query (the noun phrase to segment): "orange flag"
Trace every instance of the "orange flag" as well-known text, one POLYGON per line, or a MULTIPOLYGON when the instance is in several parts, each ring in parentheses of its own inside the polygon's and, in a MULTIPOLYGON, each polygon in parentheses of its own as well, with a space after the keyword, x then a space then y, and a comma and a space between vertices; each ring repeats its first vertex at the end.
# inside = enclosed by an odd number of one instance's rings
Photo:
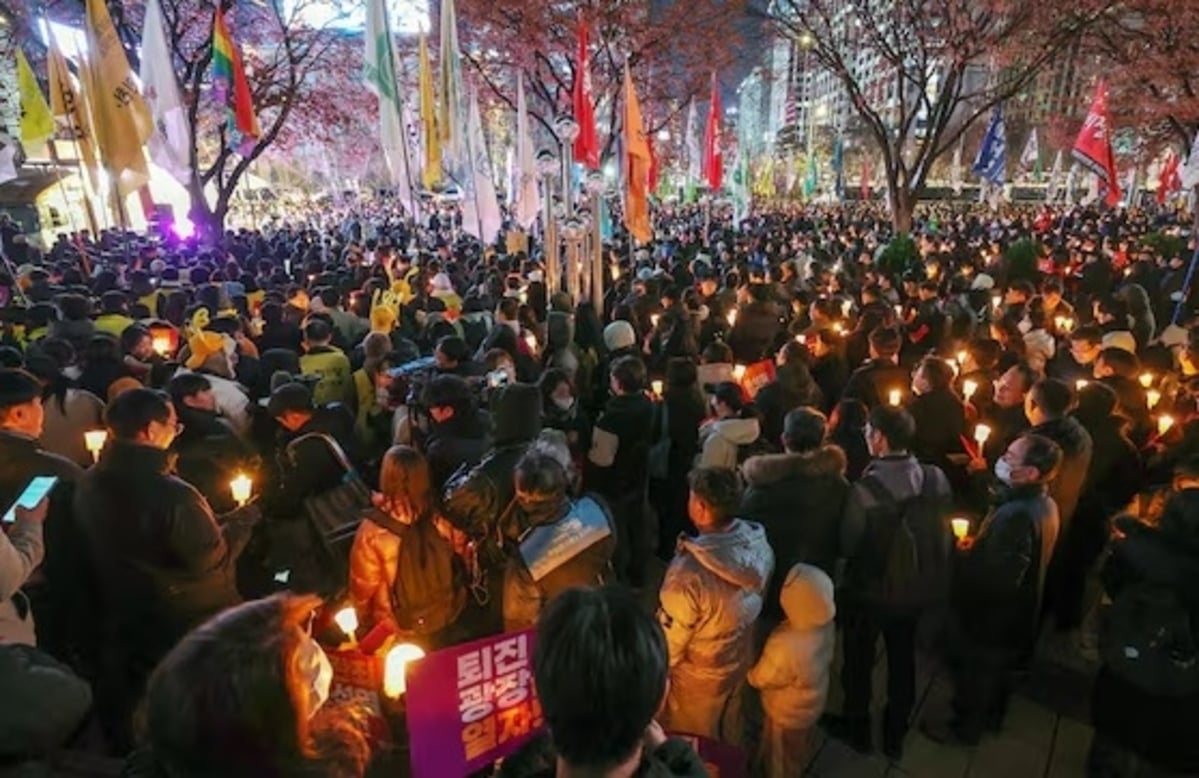
POLYGON ((625 225, 634 239, 642 243, 652 240, 652 229, 649 212, 649 181, 652 159, 645 132, 638 100, 626 62, 624 79, 625 83, 624 146, 626 158, 626 176, 625 225))

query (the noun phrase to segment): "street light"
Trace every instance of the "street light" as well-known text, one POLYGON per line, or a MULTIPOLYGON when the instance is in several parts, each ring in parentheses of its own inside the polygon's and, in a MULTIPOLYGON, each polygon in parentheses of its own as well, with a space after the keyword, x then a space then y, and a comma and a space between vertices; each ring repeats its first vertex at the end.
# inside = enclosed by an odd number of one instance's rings
POLYGON ((546 281, 547 291, 550 295, 557 290, 561 276, 559 269, 559 250, 556 226, 553 210, 554 198, 554 177, 559 171, 559 161, 554 152, 548 149, 541 149, 536 156, 536 165, 543 182, 542 215, 546 281))
POLYGON ((658 131, 657 135, 657 139, 663 142, 667 142, 671 140, 671 134, 667 128, 663 128, 658 131))

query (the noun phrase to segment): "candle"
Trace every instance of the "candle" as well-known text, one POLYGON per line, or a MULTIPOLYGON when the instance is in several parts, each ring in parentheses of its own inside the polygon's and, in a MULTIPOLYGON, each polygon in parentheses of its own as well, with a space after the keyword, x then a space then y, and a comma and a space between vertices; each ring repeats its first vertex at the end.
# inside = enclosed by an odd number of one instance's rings
POLYGON ((1152 373, 1144 373, 1139 376, 1139 381, 1143 388, 1149 389, 1153 386, 1154 377, 1152 373))
POLYGON ((538 345, 537 339, 535 335, 531 333, 527 333, 525 337, 525 342, 529 349, 535 351, 538 345))
POLYGON ((610 265, 610 270, 611 280, 614 282, 618 280, 620 276, 620 267, 617 265, 610 265))
POLYGON ((895 305, 894 307, 895 313, 897 317, 902 318, 903 312, 903 305, 895 305))
POLYGON ((1174 419, 1170 416, 1164 414, 1158 418, 1158 431, 1159 435, 1165 435, 1172 427, 1174 423, 1174 419))
POLYGON ((1002 303, 1002 297, 999 295, 993 295, 992 298, 992 304, 994 309, 998 310, 1002 303))
POLYGON ((973 380, 967 380, 963 382, 963 395, 968 402, 976 392, 978 388, 978 383, 973 380))
POLYGON ((746 366, 742 365, 735 365, 732 372, 734 378, 738 383, 742 380, 746 371, 746 366))
POLYGON ((729 311, 726 317, 728 324, 730 328, 735 326, 737 318, 737 310, 735 309, 729 311))
POLYGON ((1075 384, 1076 391, 1080 391, 1090 383, 1084 379, 1078 379, 1075 384))
POLYGON ((252 492, 252 480, 245 473, 239 473, 230 481, 230 486, 233 498, 239 507, 243 507, 250 499, 252 492))
POLYGON ((359 626, 358 616, 355 610, 352 606, 348 606, 335 613, 333 620, 349 639, 351 643, 356 643, 356 632, 359 626))
POLYGON ((1062 329, 1068 332, 1074 328, 1074 320, 1070 317, 1063 317, 1063 324, 1062 329))
POLYGON ((841 322, 833 322, 832 329, 835 334, 839 336, 844 334, 844 328, 841 322))
POLYGON ((795 337, 795 341, 800 344, 806 344, 806 335, 800 334, 795 337))
POLYGON ((1152 409, 1160 402, 1161 394, 1159 390, 1149 389, 1146 394, 1148 408, 1152 409))
POLYGON ((650 319, 651 326, 656 329, 660 320, 660 315, 656 314, 651 314, 650 319))
POLYGON ((400 643, 391 648, 385 656, 383 689, 385 697, 396 699, 406 692, 406 670, 408 665, 413 662, 424 658, 425 653, 420 647, 410 643, 400 643))
POLYGON ((956 356, 956 360, 959 366, 964 368, 964 364, 968 357, 968 352, 964 350, 958 352, 956 356))
POLYGON ((662 396, 664 388, 663 380, 653 380, 651 384, 652 391, 655 396, 660 397, 662 396))
POLYGON ((901 390, 897 389, 893 389, 889 391, 889 405, 898 407, 901 404, 902 394, 901 390))
POLYGON ((849 300, 845 300, 842 304, 842 316, 848 318, 852 309, 853 302, 849 300))
POLYGON ((1056 316, 1054 319, 1055 329, 1060 331, 1065 330, 1066 317, 1062 316, 1056 316))
POLYGON ((991 435, 992 429, 987 425, 983 424, 979 424, 975 426, 974 439, 980 447, 984 445, 991 435))
POLYGON ((955 538, 959 541, 963 540, 969 533, 970 523, 968 519, 964 518, 952 518, 951 523, 952 531, 955 538))
POLYGON ((85 443, 85 447, 93 456, 94 461, 98 461, 101 452, 106 442, 108 434, 106 429, 88 431, 84 433, 85 443))
POLYGON ((152 337, 152 348, 154 352, 163 357, 167 356, 171 350, 171 342, 168 336, 157 335, 152 337))

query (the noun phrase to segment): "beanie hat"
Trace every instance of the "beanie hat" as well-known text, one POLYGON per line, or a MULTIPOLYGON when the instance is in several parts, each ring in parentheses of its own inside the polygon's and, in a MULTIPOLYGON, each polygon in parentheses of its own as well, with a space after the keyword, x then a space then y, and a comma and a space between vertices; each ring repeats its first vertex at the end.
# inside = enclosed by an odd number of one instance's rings
POLYGON ((143 384, 136 379, 128 376, 125 376, 117 379, 109 385, 106 395, 107 402, 111 404, 117 397, 126 392, 136 389, 144 388, 143 384))
POLYGON ((604 329, 603 334, 604 345, 609 352, 632 347, 636 342, 635 332, 631 324, 623 320, 618 320, 608 324, 604 329))
POLYGON ((188 340, 188 346, 190 354, 186 362, 186 367, 191 370, 195 370, 199 368, 211 357, 224 351, 224 336, 218 333, 209 331, 201 331, 188 340))

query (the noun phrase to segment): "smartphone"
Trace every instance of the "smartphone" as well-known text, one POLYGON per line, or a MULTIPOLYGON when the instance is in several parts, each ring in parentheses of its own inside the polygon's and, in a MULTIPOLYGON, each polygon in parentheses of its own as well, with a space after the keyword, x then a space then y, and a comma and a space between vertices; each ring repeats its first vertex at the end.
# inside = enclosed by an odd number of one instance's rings
POLYGON ((33 478, 15 502, 0 519, 3 523, 10 524, 16 520, 15 508, 20 507, 27 510, 36 507, 45 497, 58 481, 58 476, 38 476, 33 478))
POLYGON ((501 387, 507 384, 509 379, 507 371, 500 369, 487 374, 487 383, 489 388, 496 388, 501 387))

